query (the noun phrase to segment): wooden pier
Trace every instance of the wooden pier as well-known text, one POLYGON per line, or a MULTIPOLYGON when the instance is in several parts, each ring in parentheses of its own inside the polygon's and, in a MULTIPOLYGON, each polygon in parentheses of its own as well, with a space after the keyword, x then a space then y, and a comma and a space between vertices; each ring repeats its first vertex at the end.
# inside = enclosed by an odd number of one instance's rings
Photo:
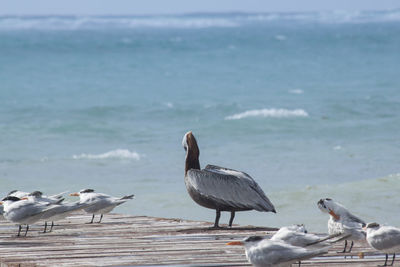
MULTIPOLYGON (((243 247, 224 245, 229 241, 241 239, 249 235, 257 235, 274 234, 274 229, 262 228, 250 226, 235 226, 231 229, 217 230, 208 230, 212 223, 195 221, 115 214, 109 214, 105 215, 101 224, 96 223, 88 224, 91 219, 91 215, 79 213, 58 222, 51 233, 40 233, 44 230, 42 225, 32 225, 26 237, 16 237, 17 227, 3 219, 0 220, 0 266, 157 266, 161 265, 178 266, 250 266, 246 259, 243 247)), ((369 248, 367 244, 355 244, 352 254, 346 254, 347 258, 335 252, 343 248, 343 242, 339 242, 324 256, 302 262, 302 266, 376 266, 384 263, 384 255, 378 253, 369 248), (360 252, 364 252, 364 258, 359 257, 360 252)))

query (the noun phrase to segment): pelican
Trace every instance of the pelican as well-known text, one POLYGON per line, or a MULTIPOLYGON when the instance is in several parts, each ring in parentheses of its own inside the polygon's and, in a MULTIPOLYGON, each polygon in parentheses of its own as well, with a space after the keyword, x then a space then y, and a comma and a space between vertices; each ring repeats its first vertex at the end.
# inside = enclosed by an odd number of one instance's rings
POLYGON ((366 238, 369 245, 373 248, 380 251, 384 252, 386 255, 385 262, 383 266, 387 266, 388 254, 393 253, 392 263, 388 266, 393 266, 394 262, 396 253, 400 253, 400 229, 395 227, 389 226, 382 226, 377 223, 369 223, 363 228, 366 232, 367 237, 366 238))
POLYGON ((330 235, 343 234, 345 241, 345 245, 343 250, 338 253, 346 253, 347 241, 351 240, 350 248, 347 252, 351 252, 355 240, 356 241, 361 241, 366 239, 365 233, 362 229, 366 224, 365 222, 356 216, 351 213, 342 205, 336 202, 329 198, 320 199, 317 204, 321 211, 330 215, 330 219, 328 221, 328 231, 330 235))
POLYGON ((187 190, 192 199, 199 205, 207 208, 216 210, 216 216, 213 228, 218 229, 221 211, 227 211, 232 213, 229 222, 229 227, 231 227, 235 216, 235 211, 243 211, 254 210, 268 212, 270 211, 276 213, 274 206, 257 183, 247 174, 243 172, 235 170, 212 165, 207 165, 204 169, 200 170, 199 156, 200 152, 195 138, 191 131, 184 135, 182 145, 186 151, 185 170, 185 175, 184 179, 187 190))
POLYGON ((241 241, 233 241, 226 244, 229 245, 245 245, 246 256, 248 260, 253 266, 260 267, 290 267, 294 262, 303 260, 322 255, 328 252, 328 247, 320 249, 307 249, 302 247, 294 246, 282 241, 274 240, 270 240, 260 236, 250 236, 241 241))

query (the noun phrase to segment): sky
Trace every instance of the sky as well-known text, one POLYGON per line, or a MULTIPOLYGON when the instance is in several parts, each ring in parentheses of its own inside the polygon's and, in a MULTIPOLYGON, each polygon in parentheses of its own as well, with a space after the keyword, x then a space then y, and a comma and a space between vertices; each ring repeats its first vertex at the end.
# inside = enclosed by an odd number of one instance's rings
POLYGON ((320 0, 276 0, 272 1, 266 0, 140 0, 37 0, 0 0, 0 15, 113 15, 168 14, 175 14, 205 12, 294 12, 317 11, 340 10, 358 11, 359 10, 383 10, 400 8, 400 0, 336 0, 332 1, 320 0))

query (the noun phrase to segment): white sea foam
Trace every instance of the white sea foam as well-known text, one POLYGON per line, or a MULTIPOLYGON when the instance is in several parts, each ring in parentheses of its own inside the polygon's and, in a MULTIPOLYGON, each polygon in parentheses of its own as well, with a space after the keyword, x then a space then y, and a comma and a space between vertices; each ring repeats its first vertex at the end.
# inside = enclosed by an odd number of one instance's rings
POLYGON ((138 28, 192 28, 197 29, 215 27, 219 27, 223 28, 230 27, 234 27, 238 26, 237 22, 231 19, 215 16, 135 16, 87 16, 83 17, 79 16, 41 16, 37 17, 19 16, 0 17, 0 29, 5 30, 28 30, 32 29, 39 30, 68 30, 91 29, 105 29, 109 28, 113 29, 138 28))
MULTIPOLYGON (((381 22, 391 22, 400 21, 400 9, 380 11, 338 11, 279 13, 241 14, 208 14, 149 16, 0 16, 0 30, 68 30, 91 29, 101 29, 152 28, 176 28, 187 29, 218 28, 237 27, 250 24, 277 21, 313 22, 322 23, 358 23, 381 22)), ((281 35, 274 36, 279 40, 285 40, 287 36, 281 35)))
POLYGON ((305 92, 303 90, 299 89, 293 89, 288 91, 290 92, 288 93, 297 94, 302 94, 305 92))
POLYGON ((280 41, 284 41, 288 38, 284 35, 275 35, 275 39, 280 41))
POLYGON ((73 159, 87 159, 91 160, 102 159, 123 159, 136 160, 140 160, 141 156, 136 152, 132 152, 128 150, 124 149, 117 149, 105 153, 99 154, 85 154, 85 153, 78 155, 72 155, 73 159))
POLYGON ((175 105, 171 102, 168 102, 164 103, 166 107, 171 108, 175 107, 173 106, 175 105))
POLYGON ((301 109, 287 110, 289 109, 277 109, 273 108, 271 109, 267 109, 249 110, 242 113, 240 113, 225 117, 226 120, 237 120, 250 117, 267 117, 278 118, 299 117, 307 117, 309 116, 307 112, 305 110, 301 109))
POLYGON ((331 11, 311 12, 296 12, 276 13, 252 14, 248 15, 246 19, 249 21, 263 22, 264 21, 268 22, 275 21, 291 21, 308 22, 331 23, 358 23, 381 22, 389 22, 400 21, 400 9, 392 9, 394 10, 374 11, 363 11, 335 10, 331 11))

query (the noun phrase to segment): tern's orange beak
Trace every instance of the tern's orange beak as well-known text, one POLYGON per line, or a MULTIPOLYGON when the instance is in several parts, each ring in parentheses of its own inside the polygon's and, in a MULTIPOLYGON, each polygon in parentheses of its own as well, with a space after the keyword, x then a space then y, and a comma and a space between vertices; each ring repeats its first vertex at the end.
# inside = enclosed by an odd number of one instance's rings
POLYGON ((244 245, 244 243, 240 241, 233 241, 231 242, 225 244, 227 245, 244 245))
POLYGON ((70 196, 79 196, 81 194, 77 193, 71 193, 70 196))
POLYGON ((28 200, 28 197, 22 197, 21 200, 28 200))
POLYGON ((330 209, 329 213, 335 220, 339 220, 340 218, 340 216, 336 214, 336 213, 331 210, 330 209))
POLYGON ((3 205, 4 202, 2 201, 0 201, 0 205, 3 205))

